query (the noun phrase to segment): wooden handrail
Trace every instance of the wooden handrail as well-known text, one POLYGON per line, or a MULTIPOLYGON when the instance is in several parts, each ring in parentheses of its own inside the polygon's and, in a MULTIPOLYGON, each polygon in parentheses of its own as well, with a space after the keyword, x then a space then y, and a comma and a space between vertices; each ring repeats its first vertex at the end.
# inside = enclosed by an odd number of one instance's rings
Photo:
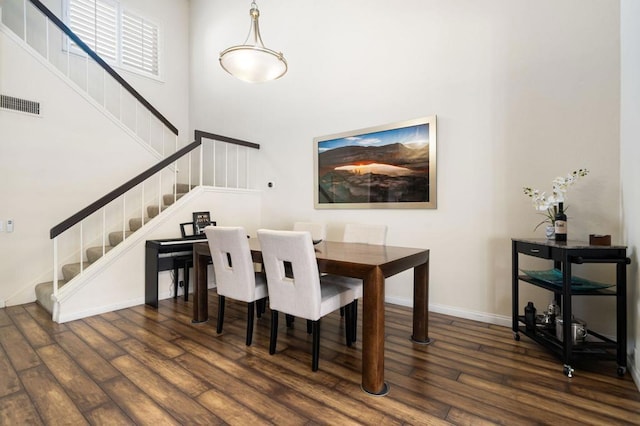
POLYGON ((195 141, 177 151, 176 152, 127 182, 78 212, 54 227, 50 231, 50 238, 53 239, 68 229, 103 207, 123 194, 146 180, 172 163, 201 145, 201 141, 195 141))
POLYGON ((195 141, 177 151, 132 179, 107 194, 101 198, 55 226, 50 231, 50 238, 52 239, 76 224, 133 188, 146 180, 172 163, 200 146, 203 138, 215 140, 256 149, 260 149, 260 145, 258 144, 198 130, 195 130, 195 141))
POLYGON ((260 145, 255 143, 245 141, 216 134, 206 132, 198 130, 194 130, 195 141, 200 142, 202 141, 202 138, 205 138, 224 142, 256 149, 260 149, 260 145))
POLYGON ((38 0, 28 0, 46 16, 62 31, 70 38, 85 52, 109 74, 117 81, 135 98, 143 105, 159 120, 176 135, 178 135, 178 129, 170 122, 138 92, 110 66, 87 45, 63 22, 45 6, 38 0))

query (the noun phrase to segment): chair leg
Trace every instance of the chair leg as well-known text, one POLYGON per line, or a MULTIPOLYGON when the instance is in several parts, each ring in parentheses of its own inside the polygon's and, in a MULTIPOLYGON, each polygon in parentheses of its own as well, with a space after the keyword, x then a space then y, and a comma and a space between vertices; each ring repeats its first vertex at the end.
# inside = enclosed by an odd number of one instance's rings
POLYGON ((352 312, 353 307, 351 303, 344 307, 345 313, 345 322, 344 320, 345 328, 345 337, 347 346, 351 348, 353 336, 352 324, 353 326, 352 317, 353 313, 352 312))
POLYGON ((254 322, 255 302, 250 302, 249 304, 248 302, 247 315, 247 321, 246 342, 246 346, 250 346, 252 342, 252 338, 254 322))
POLYGON ((320 320, 312 321, 312 371, 317 371, 319 367, 319 361, 320 339, 320 320))
POLYGON ((184 302, 188 301, 189 287, 189 262, 185 262, 184 269, 184 273, 183 278, 184 276, 184 302))
POLYGON ((291 314, 286 314, 285 316, 287 328, 292 328, 293 326, 294 320, 294 316, 290 315, 291 314))
POLYGON ((177 299, 179 283, 179 270, 178 265, 177 267, 174 260, 174 299, 177 299))
POLYGON ((219 295, 218 311, 217 326, 216 330, 218 334, 222 333, 223 327, 224 314, 225 302, 225 297, 221 295, 219 295))
POLYGON ((351 330, 352 334, 352 343, 355 343, 357 339, 357 328, 358 306, 358 299, 354 299, 353 303, 352 304, 352 326, 351 330))
POLYGON ((307 334, 312 334, 312 322, 314 321, 308 320, 307 321, 307 334))
POLYGON ((275 354, 276 350, 277 333, 278 327, 278 311, 272 310, 271 313, 271 320, 270 341, 269 352, 271 355, 275 354))

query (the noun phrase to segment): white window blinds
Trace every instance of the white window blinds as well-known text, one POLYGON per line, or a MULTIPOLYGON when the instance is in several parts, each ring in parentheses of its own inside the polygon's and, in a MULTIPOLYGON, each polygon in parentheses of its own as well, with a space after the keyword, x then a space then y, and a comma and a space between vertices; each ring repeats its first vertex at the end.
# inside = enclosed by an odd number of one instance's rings
POLYGON ((123 64, 157 75, 158 73, 158 27, 141 18, 125 10, 122 15, 122 60, 123 64))
POLYGON ((67 0, 67 21, 71 29, 90 47, 107 62, 113 65, 140 71, 159 76, 159 30, 157 25, 123 8, 116 0, 67 0))

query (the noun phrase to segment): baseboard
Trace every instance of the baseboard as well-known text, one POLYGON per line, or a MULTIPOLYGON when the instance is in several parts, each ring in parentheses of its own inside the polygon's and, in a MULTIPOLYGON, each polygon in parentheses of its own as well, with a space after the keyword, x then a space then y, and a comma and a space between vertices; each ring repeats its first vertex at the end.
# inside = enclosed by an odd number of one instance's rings
POLYGON ((6 306, 6 304, 4 300, 0 299, 0 308, 5 308, 6 306))
MULTIPOLYGON (((467 310, 456 307, 436 304, 429 304, 428 309, 429 311, 471 320, 507 327, 512 327, 512 320, 511 316, 505 316, 488 313, 467 310)), ((413 306, 413 300, 411 299, 392 297, 386 297, 384 302, 412 308, 413 306)))

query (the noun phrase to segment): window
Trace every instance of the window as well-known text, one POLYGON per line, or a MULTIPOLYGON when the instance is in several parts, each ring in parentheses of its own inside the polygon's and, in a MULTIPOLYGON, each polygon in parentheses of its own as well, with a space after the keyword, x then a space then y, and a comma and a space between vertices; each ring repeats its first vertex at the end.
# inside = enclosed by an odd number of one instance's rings
POLYGON ((125 9, 116 0, 66 0, 66 19, 69 26, 82 40, 107 62, 112 65, 157 76, 159 75, 158 43, 159 39, 159 30, 157 25, 125 9))

